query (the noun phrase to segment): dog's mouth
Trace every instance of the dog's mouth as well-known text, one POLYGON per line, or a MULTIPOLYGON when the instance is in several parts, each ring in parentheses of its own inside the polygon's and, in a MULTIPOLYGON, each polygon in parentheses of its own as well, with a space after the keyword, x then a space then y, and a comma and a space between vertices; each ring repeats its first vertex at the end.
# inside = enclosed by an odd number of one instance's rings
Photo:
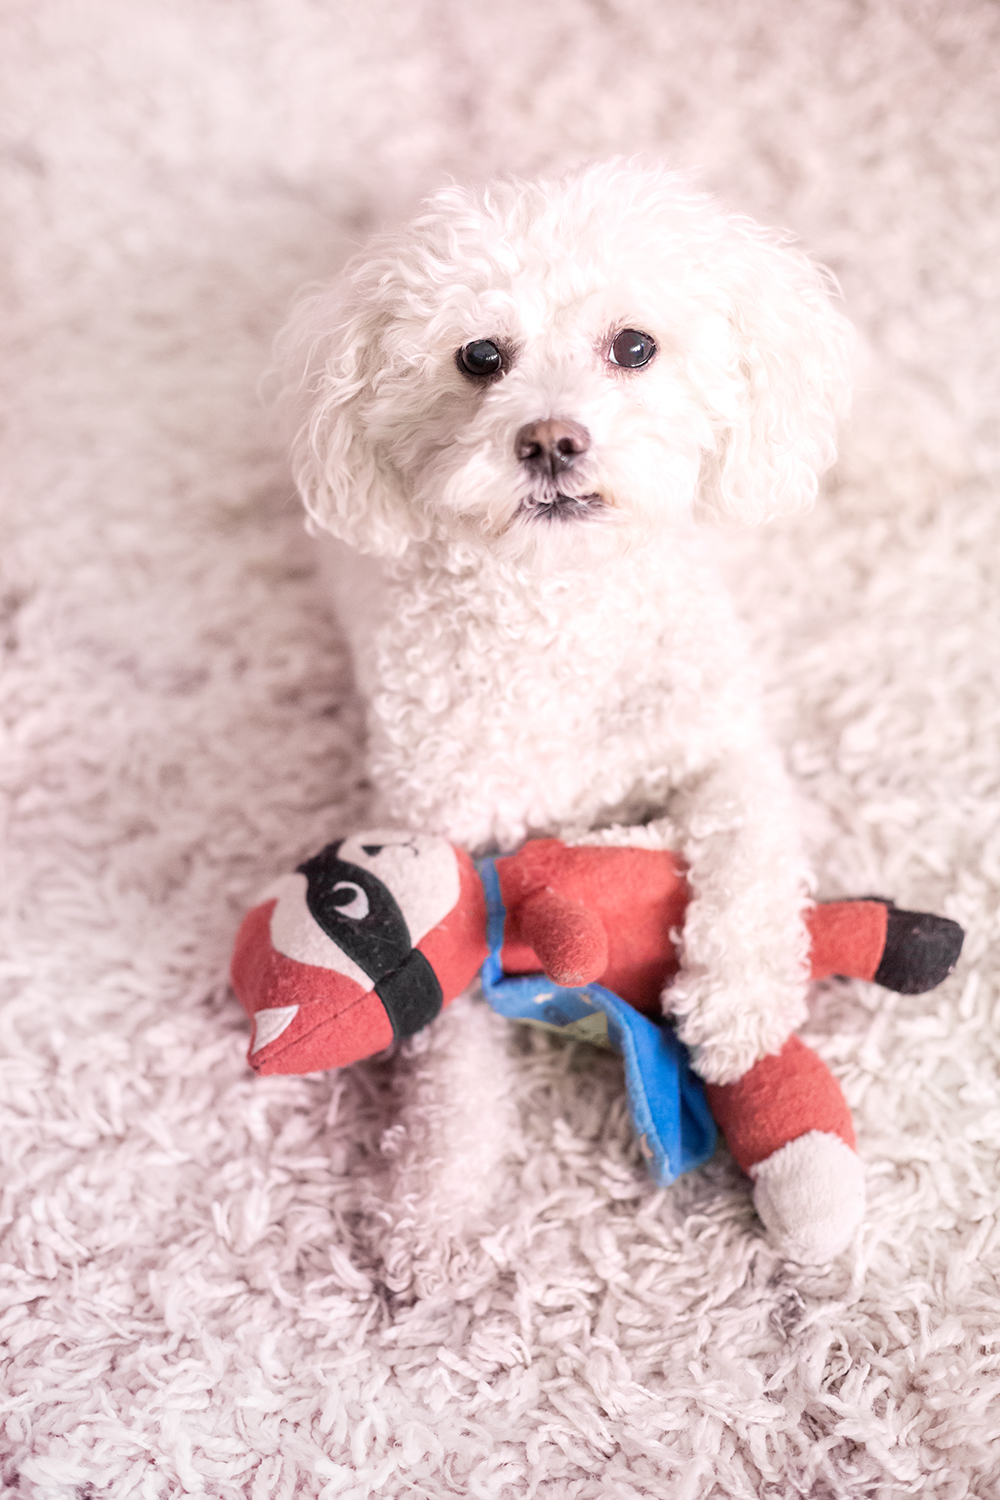
POLYGON ((558 492, 526 497, 520 501, 517 515, 548 522, 563 522, 592 519, 605 508, 605 502, 600 494, 593 493, 576 496, 558 492))

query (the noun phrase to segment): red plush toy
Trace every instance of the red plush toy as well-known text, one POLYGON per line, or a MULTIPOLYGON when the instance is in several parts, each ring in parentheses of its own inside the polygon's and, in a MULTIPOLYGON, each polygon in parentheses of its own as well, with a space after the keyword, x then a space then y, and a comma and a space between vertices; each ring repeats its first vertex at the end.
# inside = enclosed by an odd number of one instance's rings
MULTIPOLYGON (((299 1073, 347 1065, 374 1054, 423 1027, 484 968, 484 992, 503 1013, 552 1025, 588 1040, 612 1039, 624 1053, 634 1120, 661 1182, 710 1155, 715 1136, 698 1131, 701 1084, 683 1075, 671 1107, 698 1145, 665 1154, 660 1077, 667 1066, 686 1074, 686 1055, 662 1021, 662 995, 678 966, 673 934, 682 927, 689 894, 681 859, 668 851, 613 846, 568 846, 555 839, 531 841, 515 854, 476 864, 463 852, 438 837, 374 830, 335 843, 274 883, 243 921, 232 960, 232 985, 255 1025, 248 1060, 258 1073, 299 1073)), ((710 1108, 737 1162, 757 1183, 755 1202, 787 1253, 820 1260, 842 1247, 860 1216, 863 1194, 850 1114, 839 1086, 819 1056, 792 1035, 779 1054, 761 1059, 736 1084, 703 1087, 710 1108)), ((961 948, 963 931, 949 919, 901 911, 882 899, 816 905, 809 914, 812 977, 853 976, 910 994, 932 988, 951 971, 961 948)))

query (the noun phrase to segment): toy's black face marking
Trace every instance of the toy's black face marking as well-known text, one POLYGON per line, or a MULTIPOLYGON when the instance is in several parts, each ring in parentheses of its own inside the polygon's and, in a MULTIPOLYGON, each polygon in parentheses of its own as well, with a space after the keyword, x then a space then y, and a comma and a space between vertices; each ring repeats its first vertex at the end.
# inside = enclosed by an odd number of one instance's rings
POLYGON ((412 947, 409 931, 397 903, 383 884, 370 873, 339 858, 339 843, 328 847, 298 868, 307 878, 306 900, 310 913, 322 929, 368 976, 377 981, 404 962, 412 947))
MULTIPOLYGON (((306 901, 309 911, 321 929, 371 980, 388 1013, 396 1037, 406 1037, 421 1028, 439 1012, 443 998, 440 984, 425 956, 413 947, 410 932, 398 904, 384 884, 367 871, 339 858, 340 843, 330 845, 298 868, 307 880, 306 901)), ((372 846, 373 851, 385 846, 372 846)))

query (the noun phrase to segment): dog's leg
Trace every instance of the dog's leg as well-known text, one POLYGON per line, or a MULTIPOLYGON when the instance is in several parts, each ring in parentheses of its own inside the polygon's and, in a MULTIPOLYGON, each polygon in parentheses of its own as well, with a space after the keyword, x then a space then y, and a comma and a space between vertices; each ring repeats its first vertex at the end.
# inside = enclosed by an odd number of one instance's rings
MULTIPOLYGON (((401 1297, 435 1295, 474 1283, 480 1266, 486 1275, 496 1268, 477 1247, 476 1233, 490 1227, 491 1206, 502 1194, 506 1159, 517 1127, 512 1064, 507 1047, 509 1024, 472 994, 456 1000, 427 1027, 402 1045, 393 1062, 395 1119, 382 1138, 388 1170, 372 1179, 367 1201, 388 1290, 401 1297)), ((386 672, 377 659, 377 640, 398 601, 390 598, 383 565, 326 536, 320 548, 321 567, 350 645, 356 685, 370 705, 382 688, 386 672)), ((427 829, 427 820, 408 806, 404 795, 388 799, 376 770, 366 821, 370 827, 427 829)), ((439 818, 436 831, 450 837, 446 818, 439 818)), ((381 729, 375 714, 369 728, 377 739, 381 729)))
POLYGON ((789 787, 776 753, 764 745, 732 755, 682 788, 670 808, 682 830, 681 850, 688 863, 693 898, 687 911, 681 945, 681 971, 664 994, 664 1007, 677 1018, 679 1036, 692 1049, 695 1068, 710 1083, 733 1083, 762 1057, 779 1051, 788 1037, 805 1019, 809 940, 804 918, 809 892, 808 872, 800 849, 789 787))
POLYGON ((491 1211, 505 1197, 505 1159, 515 1143, 517 1126, 508 1049, 509 1023, 494 1013, 479 998, 466 995, 453 1002, 433 1024, 406 1043, 395 1062, 399 1115, 383 1141, 383 1152, 391 1159, 386 1194, 376 1213, 383 1226, 380 1246, 387 1288, 400 1297, 464 1296, 496 1270, 478 1244, 480 1236, 495 1225, 491 1211))
MULTIPOLYGON (((709 1099, 719 1101, 738 1080, 747 1079, 739 1099, 760 1080, 771 1109, 800 1104, 804 1080, 796 1075, 796 1059, 813 1057, 791 1033, 805 1020, 805 993, 809 972, 809 933, 804 918, 808 895, 807 873, 799 849, 789 789, 775 752, 762 747, 759 752, 734 755, 683 790, 674 810, 685 831, 683 845, 693 897, 686 914, 681 949, 682 970, 664 994, 664 1007, 677 1017, 679 1035, 692 1050, 693 1064, 709 1086, 709 1099)), ((813 1090, 800 1120, 785 1123, 792 1138, 749 1167, 756 1183, 754 1201, 776 1250, 794 1260, 825 1262, 849 1244, 864 1210, 864 1172, 853 1146, 849 1114, 834 1080, 817 1059, 807 1082, 813 1090), (800 1124, 814 1126, 795 1135, 800 1124)))
MULTIPOLYGON (((387 1290, 402 1299, 465 1296, 496 1273, 496 1264, 478 1244, 482 1236, 497 1226, 496 1210, 502 1214, 511 1156, 519 1128, 513 1060, 509 1050, 510 1023, 490 1009, 481 997, 477 981, 421 1031, 403 1043, 393 1061, 395 1116, 381 1143, 388 1171, 376 1180, 369 1203, 387 1290)), ((386 799, 377 780, 371 815, 375 826, 400 828, 410 822, 398 802, 386 799)))

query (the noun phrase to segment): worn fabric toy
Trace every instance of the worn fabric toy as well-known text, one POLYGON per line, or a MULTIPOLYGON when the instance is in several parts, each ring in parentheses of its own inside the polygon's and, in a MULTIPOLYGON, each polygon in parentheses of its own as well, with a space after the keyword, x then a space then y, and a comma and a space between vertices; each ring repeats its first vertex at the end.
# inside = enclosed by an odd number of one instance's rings
MULTIPOLYGON (((732 1085, 705 1085, 662 1015, 663 995, 677 966, 675 941, 690 896, 683 860, 668 851, 605 845, 567 845, 556 839, 530 841, 518 853, 478 863, 442 838, 376 829, 334 843, 270 886, 239 928, 232 963, 232 985, 254 1025, 248 1060, 260 1074, 309 1072, 357 1062, 420 1030, 481 971, 484 995, 497 1011, 590 1041, 611 1043, 623 1054, 631 1113, 644 1155, 660 1184, 705 1161, 715 1148, 715 1117, 739 1166, 755 1180, 754 1204, 779 1248, 792 1258, 820 1262, 844 1249, 863 1213, 863 1181, 849 1110, 838 1084, 819 1057, 794 1035, 732 1085)), ((856 976, 908 994, 939 984, 956 962, 964 935, 956 922, 929 914, 899 911, 889 900, 865 899, 819 905, 810 911, 811 977, 856 976)))

